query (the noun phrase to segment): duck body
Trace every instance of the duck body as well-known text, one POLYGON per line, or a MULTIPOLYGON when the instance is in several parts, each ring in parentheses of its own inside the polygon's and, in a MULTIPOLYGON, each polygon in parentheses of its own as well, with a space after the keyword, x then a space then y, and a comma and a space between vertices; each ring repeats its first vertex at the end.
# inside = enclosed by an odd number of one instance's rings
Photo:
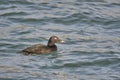
POLYGON ((38 44, 31 46, 21 51, 27 54, 34 54, 47 53, 55 51, 57 51, 57 46, 56 45, 52 46, 49 46, 51 47, 41 44, 38 44))
POLYGON ((56 47, 55 43, 63 43, 63 41, 56 36, 51 36, 49 39, 48 44, 46 45, 40 44, 36 44, 26 48, 27 49, 22 50, 21 52, 25 53, 26 54, 36 54, 49 53, 55 51, 57 51, 57 45, 56 47))

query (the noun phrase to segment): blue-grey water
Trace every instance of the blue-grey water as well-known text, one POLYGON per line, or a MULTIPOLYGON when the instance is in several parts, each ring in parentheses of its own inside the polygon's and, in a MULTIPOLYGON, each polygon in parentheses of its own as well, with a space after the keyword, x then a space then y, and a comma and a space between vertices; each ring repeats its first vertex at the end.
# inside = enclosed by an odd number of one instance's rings
POLYGON ((0 0, 0 80, 120 80, 120 0, 0 0), (55 35, 66 41, 64 44, 57 44, 59 51, 48 54, 36 55, 24 55, 18 52, 31 45, 41 43, 46 44, 50 36, 55 35))

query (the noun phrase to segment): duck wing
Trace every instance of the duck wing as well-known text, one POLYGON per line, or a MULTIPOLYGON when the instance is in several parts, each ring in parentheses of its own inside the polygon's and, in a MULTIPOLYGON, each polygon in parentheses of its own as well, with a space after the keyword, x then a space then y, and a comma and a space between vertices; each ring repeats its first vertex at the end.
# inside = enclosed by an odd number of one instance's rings
POLYGON ((38 44, 31 46, 21 51, 28 54, 35 53, 42 53, 44 48, 45 49, 48 47, 46 46, 41 44, 38 44))

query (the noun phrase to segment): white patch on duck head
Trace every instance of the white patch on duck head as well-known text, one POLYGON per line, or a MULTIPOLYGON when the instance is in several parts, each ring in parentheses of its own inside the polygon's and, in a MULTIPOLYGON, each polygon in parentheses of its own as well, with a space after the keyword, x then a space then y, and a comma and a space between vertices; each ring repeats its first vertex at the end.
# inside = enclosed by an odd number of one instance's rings
POLYGON ((58 40, 56 39, 58 38, 54 37, 55 40, 58 40))
POLYGON ((53 38, 56 40, 59 38, 55 37, 53 38))

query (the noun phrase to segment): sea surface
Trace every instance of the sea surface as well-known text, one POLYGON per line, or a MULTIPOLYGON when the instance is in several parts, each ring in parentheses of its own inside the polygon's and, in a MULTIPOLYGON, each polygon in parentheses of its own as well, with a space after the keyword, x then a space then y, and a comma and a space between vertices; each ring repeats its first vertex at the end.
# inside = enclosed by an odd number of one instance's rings
POLYGON ((120 80, 120 0, 0 0, 0 80, 120 80), (47 44, 48 38, 53 35, 55 35, 66 42, 63 44, 56 44, 58 47, 58 51, 47 54, 35 55, 37 54, 29 55, 25 55, 19 52, 29 46, 36 44, 47 44))

